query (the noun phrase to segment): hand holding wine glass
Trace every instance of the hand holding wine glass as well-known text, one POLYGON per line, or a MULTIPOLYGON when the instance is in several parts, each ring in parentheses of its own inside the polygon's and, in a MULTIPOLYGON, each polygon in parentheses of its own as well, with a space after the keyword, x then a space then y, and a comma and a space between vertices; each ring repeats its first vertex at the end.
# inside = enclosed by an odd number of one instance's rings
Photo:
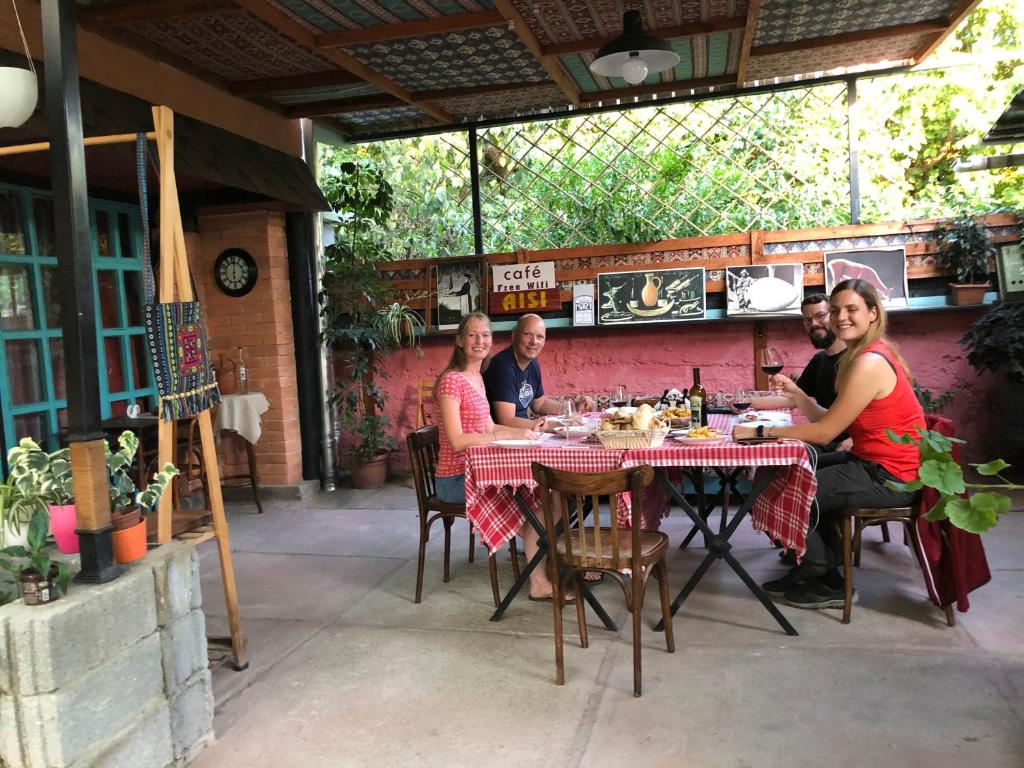
MULTIPOLYGON (((763 372, 772 378, 783 370, 783 361, 781 356, 777 350, 773 347, 766 347, 761 350, 760 357, 760 366, 763 372)), ((781 394, 773 387, 770 385, 774 394, 781 394)))

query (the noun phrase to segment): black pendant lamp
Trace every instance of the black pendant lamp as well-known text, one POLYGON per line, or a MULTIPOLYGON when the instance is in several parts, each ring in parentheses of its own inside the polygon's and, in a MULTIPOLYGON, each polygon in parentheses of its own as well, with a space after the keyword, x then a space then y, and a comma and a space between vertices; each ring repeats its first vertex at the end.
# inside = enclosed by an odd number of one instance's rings
POLYGON ((639 10, 626 11, 623 17, 623 31, 621 35, 600 48, 595 58, 590 65, 591 72, 606 77, 619 77, 634 85, 642 83, 650 73, 656 73, 672 68, 679 62, 680 58, 665 40, 642 31, 641 16, 639 10))

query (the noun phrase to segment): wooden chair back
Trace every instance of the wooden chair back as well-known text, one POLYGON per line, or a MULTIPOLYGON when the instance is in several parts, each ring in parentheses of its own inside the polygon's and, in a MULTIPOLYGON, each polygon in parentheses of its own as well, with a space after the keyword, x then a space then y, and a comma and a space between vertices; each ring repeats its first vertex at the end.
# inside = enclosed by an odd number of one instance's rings
POLYGON ((425 515, 430 507, 432 499, 436 498, 435 481, 439 450, 439 427, 432 425, 415 430, 407 436, 407 445, 410 457, 414 483, 421 515, 425 515))
POLYGON ((432 378, 419 378, 417 385, 417 397, 416 428, 419 429, 430 423, 427 417, 427 410, 434 402, 434 390, 436 381, 432 378))

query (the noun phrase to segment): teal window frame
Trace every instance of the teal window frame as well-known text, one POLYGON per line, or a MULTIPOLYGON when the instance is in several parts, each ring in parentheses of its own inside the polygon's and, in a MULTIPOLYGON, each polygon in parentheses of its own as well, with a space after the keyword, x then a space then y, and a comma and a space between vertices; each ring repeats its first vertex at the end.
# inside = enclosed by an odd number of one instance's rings
MULTIPOLYGON (((130 341, 134 338, 145 339, 145 326, 130 324, 125 285, 130 273, 138 273, 138 286, 142 285, 142 226, 139 206, 89 198, 90 248, 93 261, 93 293, 96 306, 95 318, 98 335, 98 361, 101 419, 110 418, 115 402, 136 402, 148 408, 155 399, 156 392, 149 358, 145 354, 139 365, 142 381, 136 382, 130 341), (103 328, 98 280, 102 271, 112 271, 116 276, 117 314, 115 326, 103 328), (111 391, 107 368, 107 339, 117 339, 124 387, 111 391), (110 255, 100 256, 98 218, 101 213, 107 216, 110 255), (123 254, 118 215, 127 216, 129 254, 123 254)), ((35 324, 35 330, 0 330, 0 399, 4 452, 22 436, 15 433, 15 418, 24 415, 43 415, 46 433, 41 437, 50 451, 59 445, 59 412, 67 408, 67 399, 57 398, 50 344, 63 338, 62 329, 48 327, 43 278, 44 268, 57 268, 58 258, 41 254, 36 230, 33 200, 38 199, 48 200, 52 206, 53 195, 45 190, 0 183, 0 192, 12 193, 17 199, 21 230, 25 238, 25 255, 0 251, 0 266, 15 264, 28 267, 31 274, 31 291, 35 324), (38 344, 42 375, 41 387, 43 399, 13 406, 7 355, 7 341, 32 340, 38 344)), ((137 317, 142 318, 144 297, 140 296, 137 317)))

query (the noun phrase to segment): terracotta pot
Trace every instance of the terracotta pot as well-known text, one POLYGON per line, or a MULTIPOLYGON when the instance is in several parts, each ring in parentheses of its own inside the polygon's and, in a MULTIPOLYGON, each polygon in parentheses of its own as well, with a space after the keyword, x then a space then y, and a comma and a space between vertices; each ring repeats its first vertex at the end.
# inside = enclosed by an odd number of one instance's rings
POLYGON ((381 454, 368 462, 354 462, 351 468, 352 487, 359 489, 373 489, 382 487, 385 483, 387 475, 387 454, 381 454))
POLYGON ((24 601, 26 605, 44 605, 56 601, 61 595, 56 583, 59 572, 58 566, 54 563, 50 568, 47 577, 43 577, 39 572, 31 568, 23 570, 17 577, 22 591, 24 601))
POLYGON ((121 530, 115 529, 112 534, 113 538, 114 558, 117 563, 124 564, 133 562, 144 556, 147 550, 147 533, 145 521, 141 519, 135 526, 121 530))
POLYGON ((70 504, 66 505, 50 505, 50 528, 58 548, 64 554, 74 554, 79 552, 79 544, 77 535, 75 531, 77 523, 75 505, 70 504))
POLYGON ((138 509, 132 509, 119 512, 112 513, 111 518, 111 522, 115 531, 128 529, 137 525, 142 521, 142 517, 138 509))
POLYGON ((952 290, 953 304, 957 306, 979 305, 983 303, 985 295, 989 287, 989 283, 979 284, 961 284, 949 283, 952 290))

